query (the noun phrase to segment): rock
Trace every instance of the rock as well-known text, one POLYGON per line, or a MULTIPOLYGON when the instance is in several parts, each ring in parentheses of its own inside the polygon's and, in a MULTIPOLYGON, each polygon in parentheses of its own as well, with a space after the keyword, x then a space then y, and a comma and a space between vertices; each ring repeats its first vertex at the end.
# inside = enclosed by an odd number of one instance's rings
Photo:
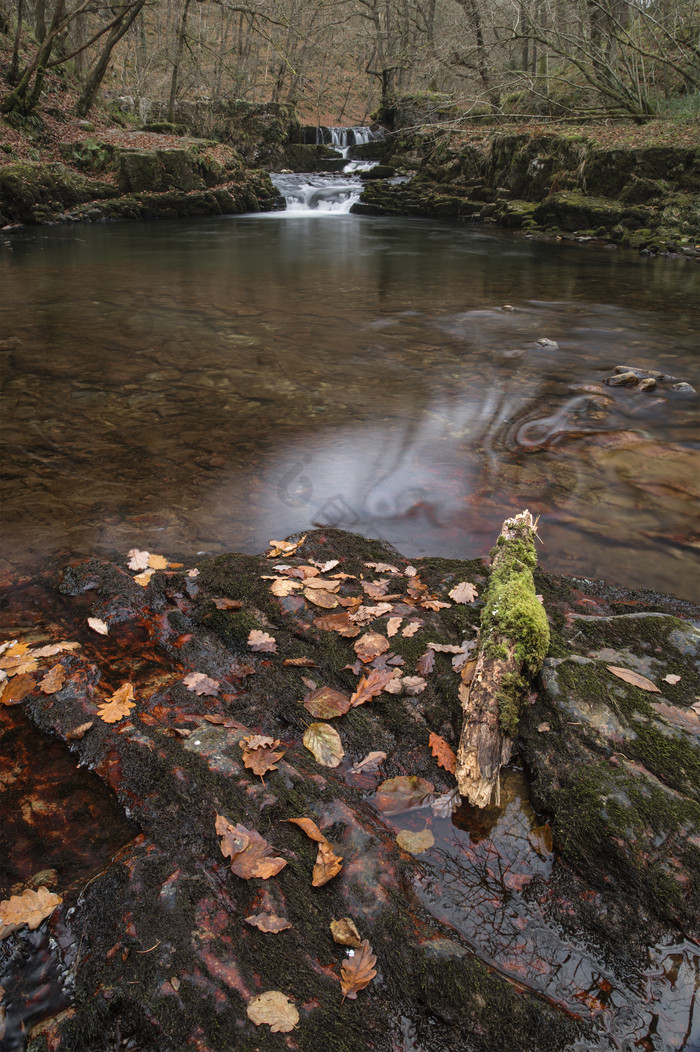
POLYGON ((395 168, 389 165, 379 164, 368 170, 360 172, 360 177, 362 181, 366 181, 380 179, 388 179, 393 177, 396 173, 395 168))
POLYGON ((543 349, 559 350, 559 346, 556 341, 554 341, 548 338, 541 338, 537 340, 536 345, 543 349))
POLYGON ((690 384, 686 382, 678 382, 680 383, 673 384, 670 389, 676 391, 684 393, 692 394, 696 394, 696 389, 690 384))
POLYGON ((636 372, 630 370, 604 378, 603 382, 608 385, 612 386, 625 385, 635 385, 639 382, 639 378, 636 372))
POLYGON ((649 376, 642 379, 639 383, 639 389, 644 391, 649 390, 654 390, 657 385, 657 380, 653 377, 649 376))

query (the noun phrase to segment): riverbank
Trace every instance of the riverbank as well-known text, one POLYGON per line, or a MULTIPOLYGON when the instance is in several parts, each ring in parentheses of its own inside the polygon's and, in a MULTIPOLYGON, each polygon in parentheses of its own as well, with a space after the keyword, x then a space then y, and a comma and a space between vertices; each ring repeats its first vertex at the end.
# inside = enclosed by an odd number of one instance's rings
MULTIPOLYGON (((302 1049, 391 1048, 410 1039, 427 1052, 609 1050, 615 1040, 675 1042, 692 1023, 692 973, 700 931, 697 673, 700 610, 672 598, 536 573, 552 636, 545 665, 519 718, 515 763, 527 776, 507 774, 501 806, 480 810, 458 803, 450 762, 462 719, 458 693, 473 673, 473 648, 489 567, 481 560, 406 559, 385 544, 331 529, 318 529, 289 542, 275 542, 265 557, 230 554, 192 566, 169 565, 166 557, 133 551, 119 564, 93 559, 9 589, 4 628, 22 644, 2 701, 20 707, 40 731, 65 741, 74 758, 111 787, 139 833, 86 885, 74 886, 60 863, 39 882, 64 899, 37 933, 51 932, 55 1009, 46 1020, 30 1002, 30 1052, 91 1050, 99 1038, 154 1049, 286 1048, 287 1017, 302 1049), (278 1037, 254 1026, 253 1001, 271 990, 288 999, 278 1037), (331 935, 330 922, 346 916, 360 932, 343 945, 331 935)), ((18 1034, 26 989, 4 982, 8 1039, 18 1034)), ((18 960, 31 958, 32 939, 21 925, 6 941, 18 960)), ((27 843, 40 834, 41 810, 19 816, 27 843)))

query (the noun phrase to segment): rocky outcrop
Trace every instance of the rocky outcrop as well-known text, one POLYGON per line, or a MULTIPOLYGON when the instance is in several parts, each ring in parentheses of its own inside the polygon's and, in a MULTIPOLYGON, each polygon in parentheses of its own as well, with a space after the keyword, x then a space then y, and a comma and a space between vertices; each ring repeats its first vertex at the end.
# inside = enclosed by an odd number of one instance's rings
POLYGON ((448 216, 496 223, 540 235, 569 235, 586 239, 595 238, 649 250, 676 250, 695 256, 700 235, 700 147, 660 147, 602 149, 584 135, 498 134, 459 146, 439 139, 433 134, 396 140, 389 163, 419 166, 411 181, 399 186, 368 185, 355 211, 367 214, 448 216))

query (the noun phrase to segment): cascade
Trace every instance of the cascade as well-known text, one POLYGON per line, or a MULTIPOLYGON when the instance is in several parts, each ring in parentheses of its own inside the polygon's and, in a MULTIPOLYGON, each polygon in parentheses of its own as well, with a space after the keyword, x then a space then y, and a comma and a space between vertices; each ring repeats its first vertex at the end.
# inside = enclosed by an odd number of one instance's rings
POLYGON ((286 210, 281 214, 309 214, 348 213, 355 202, 359 199, 362 189, 361 180, 357 176, 350 174, 306 173, 283 173, 271 175, 272 181, 286 201, 286 210))

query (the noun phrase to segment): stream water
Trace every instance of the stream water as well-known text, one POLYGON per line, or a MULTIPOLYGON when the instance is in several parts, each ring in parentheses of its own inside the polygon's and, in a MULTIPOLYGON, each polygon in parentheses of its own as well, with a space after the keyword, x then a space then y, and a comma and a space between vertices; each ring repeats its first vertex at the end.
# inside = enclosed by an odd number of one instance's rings
MULTIPOLYGON (((618 364, 658 370, 697 385, 698 273, 690 265, 579 245, 540 243, 478 227, 411 219, 368 219, 348 214, 361 185, 352 171, 337 176, 276 176, 291 206, 286 213, 184 222, 27 229, 1 234, 4 474, 1 566, 6 584, 65 558, 101 554, 121 560, 132 546, 190 560, 230 550, 260 551, 269 540, 323 522, 387 539, 408 555, 478 556, 487 553, 504 517, 527 506, 541 517, 541 563, 551 570, 697 598, 698 501, 697 398, 662 385, 650 393, 601 383, 618 364)), ((522 895, 533 876, 546 880, 552 865, 551 843, 516 777, 506 805, 483 836, 470 823, 436 822, 437 855, 417 890, 422 903, 498 969, 576 1011, 570 990, 586 991, 585 1012, 604 1021, 600 1049, 697 1049, 698 948, 675 942, 649 949, 649 970, 628 986, 581 947, 563 941, 522 895)), ((75 881, 90 871, 78 847, 75 881)), ((407 1019, 403 1047, 416 1050, 407 1019)))

